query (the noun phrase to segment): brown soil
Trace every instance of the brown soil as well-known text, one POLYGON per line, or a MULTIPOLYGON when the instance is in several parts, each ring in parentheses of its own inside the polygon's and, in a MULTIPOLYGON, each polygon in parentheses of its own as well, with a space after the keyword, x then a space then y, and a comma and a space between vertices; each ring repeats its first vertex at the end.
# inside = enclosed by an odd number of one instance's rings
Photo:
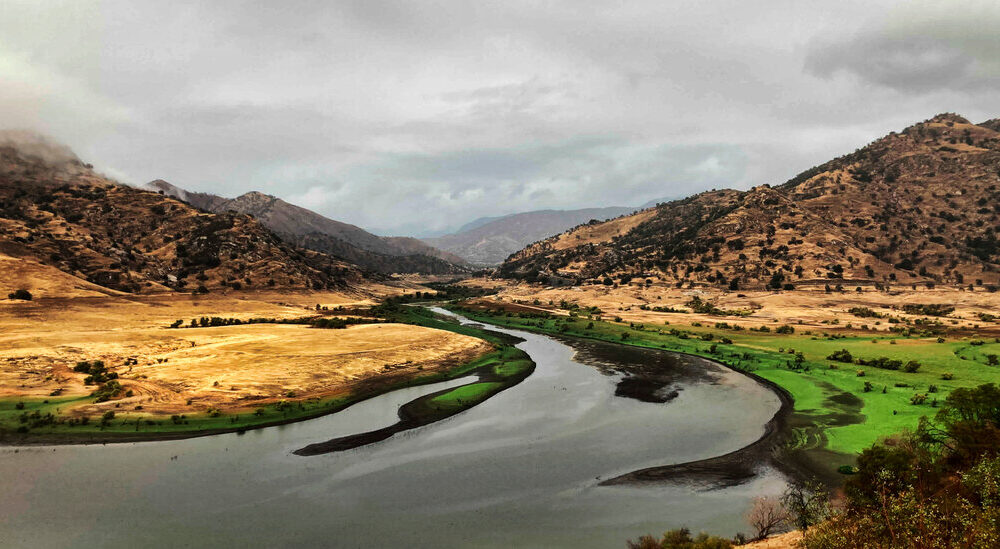
POLYGON ((782 534, 773 536, 761 541, 738 546, 744 549, 794 549, 799 547, 798 543, 802 538, 802 532, 796 530, 782 534))

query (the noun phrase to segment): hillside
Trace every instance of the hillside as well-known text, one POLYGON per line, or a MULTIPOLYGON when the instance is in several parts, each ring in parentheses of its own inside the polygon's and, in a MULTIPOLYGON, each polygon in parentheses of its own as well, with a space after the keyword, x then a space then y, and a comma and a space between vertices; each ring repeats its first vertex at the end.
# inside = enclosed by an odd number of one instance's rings
POLYGON ((404 237, 380 237, 353 225, 331 219, 273 196, 254 191, 229 199, 211 194, 186 191, 161 179, 147 183, 148 187, 187 202, 193 206, 210 212, 223 213, 230 211, 251 215, 288 242, 311 249, 336 256, 367 269, 384 273, 409 272, 432 274, 449 274, 464 272, 463 260, 457 256, 434 248, 415 239, 404 237))
POLYGON ((640 277, 675 285, 713 285, 731 288, 838 284, 867 285, 908 284, 995 285, 1000 281, 1000 248, 995 231, 1000 229, 1000 124, 995 120, 976 125, 955 114, 943 114, 884 137, 859 150, 813 168, 775 188, 765 185, 746 191, 712 191, 667 203, 613 221, 583 225, 536 243, 516 253, 501 266, 500 275, 522 279, 573 282, 640 277))
POLYGON ((595 219, 602 221, 634 212, 638 208, 620 207, 606 207, 574 210, 544 210, 528 212, 493 218, 481 218, 467 224, 455 233, 439 237, 423 239, 426 243, 456 255, 473 264, 480 265, 496 265, 501 263, 510 255, 520 250, 530 243, 595 219))
POLYGON ((57 288, 86 293, 105 291, 142 292, 171 289, 283 287, 294 288, 344 288, 363 279, 357 267, 316 252, 294 248, 280 239, 250 216, 232 213, 209 214, 165 196, 119 184, 94 172, 91 167, 79 161, 69 150, 34 136, 0 139, 0 255, 4 281, 42 285, 42 289, 57 288), (35 273, 26 281, 24 273, 35 273))

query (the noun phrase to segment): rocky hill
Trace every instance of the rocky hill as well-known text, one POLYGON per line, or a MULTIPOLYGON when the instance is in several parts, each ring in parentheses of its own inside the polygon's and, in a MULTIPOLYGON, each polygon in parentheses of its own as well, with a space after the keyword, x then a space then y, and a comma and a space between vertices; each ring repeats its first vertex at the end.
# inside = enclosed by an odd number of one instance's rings
POLYGON ((747 191, 710 191, 607 222, 582 225, 522 249, 501 266, 500 275, 524 279, 572 282, 641 277, 668 284, 788 288, 803 284, 834 285, 946 284, 995 286, 1000 280, 1000 133, 997 119, 976 125, 955 114, 943 114, 884 137, 856 151, 806 171, 778 187, 760 186, 747 191))
POLYGON ((279 287, 292 288, 342 288, 362 280, 362 273, 357 267, 329 256, 287 244, 249 215, 207 213, 164 195, 119 184, 95 172, 64 147, 47 143, 43 138, 23 136, 0 140, 0 255, 6 257, 4 279, 11 280, 24 266, 38 272, 55 269, 101 287, 128 292, 167 290, 207 290, 220 287, 241 288, 279 287))
POLYGON ((499 265, 510 255, 520 250, 530 243, 594 219, 602 221, 634 212, 639 208, 617 207, 606 207, 571 210, 544 210, 528 212, 493 218, 484 218, 476 220, 464 226, 455 233, 439 237, 422 239, 428 244, 454 254, 475 265, 499 265))
POLYGON ((381 237, 368 232, 356 226, 331 219, 273 196, 254 191, 229 199, 211 194, 186 191, 161 179, 147 183, 148 187, 207 211, 219 213, 231 211, 251 215, 287 241, 307 248, 336 256, 367 269, 384 273, 402 272, 406 273, 451 274, 466 272, 465 261, 457 256, 434 248, 415 239, 406 237, 381 237))

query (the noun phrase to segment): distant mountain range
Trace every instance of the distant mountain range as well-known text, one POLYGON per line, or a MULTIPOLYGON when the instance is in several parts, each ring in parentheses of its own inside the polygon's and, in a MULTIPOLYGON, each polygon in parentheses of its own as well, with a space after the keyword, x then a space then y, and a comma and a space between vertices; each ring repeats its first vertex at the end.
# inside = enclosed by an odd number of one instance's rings
POLYGON ((330 219, 310 210, 295 205, 273 196, 254 191, 230 199, 212 194, 188 191, 162 180, 156 180, 147 184, 148 188, 176 198, 203 210, 218 213, 231 211, 251 215, 287 241, 302 247, 335 256, 369 270, 384 273, 456 274, 468 271, 464 260, 456 255, 441 251, 414 238, 377 236, 353 225, 330 219))
POLYGON ((632 213, 644 207, 610 207, 569 210, 541 210, 496 217, 479 218, 463 226, 455 233, 439 237, 422 239, 425 243, 458 256, 473 265, 484 266, 499 265, 510 255, 532 243, 575 226, 595 219, 601 221, 632 213))
POLYGON ((711 285, 732 289, 769 287, 790 289, 800 285, 923 285, 946 284, 996 289, 1000 281, 1000 120, 974 124, 956 114, 943 114, 884 137, 856 151, 810 169, 778 187, 763 185, 747 191, 726 190, 706 192, 602 223, 587 223, 529 246, 510 257, 500 268, 501 275, 530 281, 593 282, 613 283, 638 277, 680 286, 711 285))

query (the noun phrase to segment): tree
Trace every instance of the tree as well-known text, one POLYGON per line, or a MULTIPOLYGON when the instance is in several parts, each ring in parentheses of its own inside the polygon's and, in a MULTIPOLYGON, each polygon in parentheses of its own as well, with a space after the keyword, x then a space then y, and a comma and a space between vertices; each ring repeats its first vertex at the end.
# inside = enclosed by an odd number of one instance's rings
POLYGON ((829 514, 829 495, 825 487, 817 481, 810 481, 803 483, 796 483, 790 486, 780 499, 796 528, 805 531, 810 527, 826 519, 829 514))
POLYGON ((755 497, 753 503, 745 518, 750 525, 755 529, 755 537, 750 541, 759 541, 768 537, 776 530, 789 521, 789 514, 779 499, 774 497, 755 497))

